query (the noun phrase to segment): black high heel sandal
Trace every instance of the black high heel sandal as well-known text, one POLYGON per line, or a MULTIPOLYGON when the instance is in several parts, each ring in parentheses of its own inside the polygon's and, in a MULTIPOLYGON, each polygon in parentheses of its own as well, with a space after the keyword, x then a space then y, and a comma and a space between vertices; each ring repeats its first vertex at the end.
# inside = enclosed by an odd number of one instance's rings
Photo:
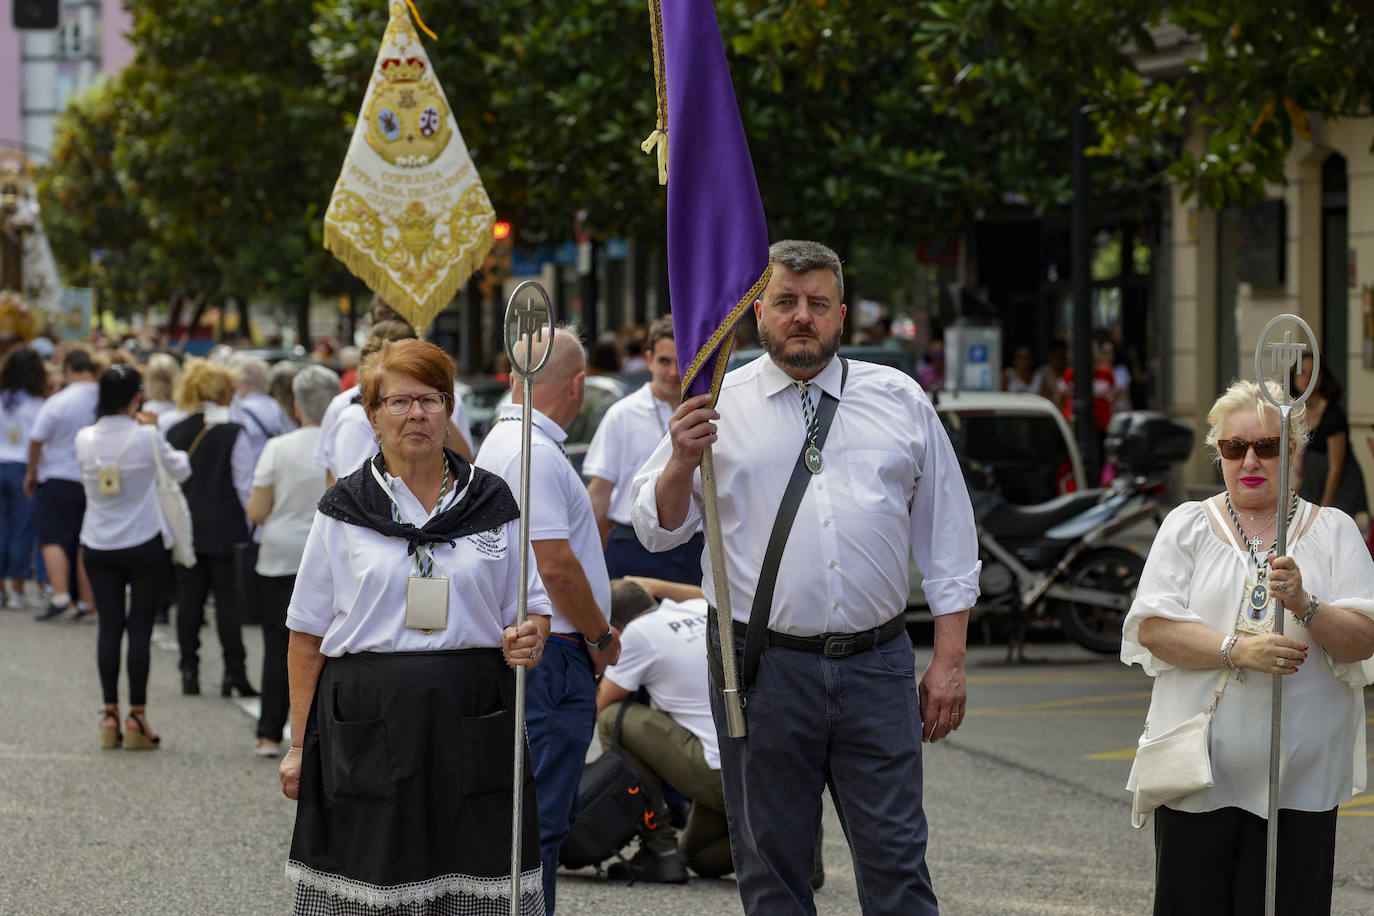
POLYGON ((229 698, 236 690, 240 697, 249 698, 261 696, 259 692, 250 684, 245 673, 239 673, 232 675, 226 674, 222 682, 221 693, 222 698, 229 698))
POLYGON ((128 719, 137 725, 137 729, 132 727, 126 728, 123 738, 123 745, 126 750, 145 750, 156 749, 160 747, 160 736, 149 734, 144 713, 135 713, 131 711, 128 719))

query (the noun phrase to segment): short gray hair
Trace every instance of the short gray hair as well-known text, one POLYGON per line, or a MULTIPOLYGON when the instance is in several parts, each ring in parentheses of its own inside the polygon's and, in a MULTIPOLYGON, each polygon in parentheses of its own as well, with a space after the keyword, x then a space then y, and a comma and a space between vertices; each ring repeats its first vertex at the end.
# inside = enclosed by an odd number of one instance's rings
POLYGON ((313 364, 301 369, 293 378, 291 386, 293 397, 306 425, 318 425, 333 398, 340 393, 340 378, 333 371, 321 365, 313 364))
POLYGON ((265 392, 267 387, 269 367, 265 361, 248 353, 238 352, 230 356, 228 360, 229 367, 234 370, 240 383, 258 392, 265 392))
POLYGON ((839 297, 842 303, 845 295, 841 260, 834 250, 818 242, 806 240, 788 240, 777 241, 770 246, 769 253, 771 259, 796 274, 803 274, 819 269, 828 269, 835 275, 839 297))

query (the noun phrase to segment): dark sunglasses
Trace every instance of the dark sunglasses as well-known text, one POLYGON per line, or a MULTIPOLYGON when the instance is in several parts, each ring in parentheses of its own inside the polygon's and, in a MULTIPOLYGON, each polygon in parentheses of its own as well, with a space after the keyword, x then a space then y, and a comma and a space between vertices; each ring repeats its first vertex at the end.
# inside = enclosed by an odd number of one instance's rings
POLYGON ((1224 439, 1218 440, 1217 445, 1220 453, 1224 458, 1233 460, 1244 459, 1252 446, 1258 459, 1271 459, 1278 456, 1280 449, 1280 437, 1270 437, 1252 441, 1240 439, 1224 439))

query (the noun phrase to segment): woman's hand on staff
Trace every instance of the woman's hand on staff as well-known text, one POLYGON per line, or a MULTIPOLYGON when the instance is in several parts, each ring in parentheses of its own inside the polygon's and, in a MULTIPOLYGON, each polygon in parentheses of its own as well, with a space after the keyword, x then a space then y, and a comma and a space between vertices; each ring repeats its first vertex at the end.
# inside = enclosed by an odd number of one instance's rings
POLYGON ((1238 639, 1230 653, 1232 661, 1239 667, 1270 674, 1287 675, 1294 673, 1307 658, 1308 646, 1289 636, 1271 633, 1238 639))
POLYGON ((513 626, 505 627, 502 638, 502 652, 507 664, 512 668, 521 667, 528 669, 537 665, 543 654, 544 639, 542 631, 531 618, 518 628, 513 626))
POLYGON ((292 744, 279 765, 279 775, 283 793, 288 799, 297 800, 299 796, 299 788, 302 763, 302 747, 292 744))
POLYGON ((1308 596, 1302 586, 1302 575, 1294 559, 1288 556, 1276 557, 1271 553, 1268 558, 1270 567, 1269 586, 1274 593, 1278 595, 1284 607, 1300 618, 1307 613, 1308 596))

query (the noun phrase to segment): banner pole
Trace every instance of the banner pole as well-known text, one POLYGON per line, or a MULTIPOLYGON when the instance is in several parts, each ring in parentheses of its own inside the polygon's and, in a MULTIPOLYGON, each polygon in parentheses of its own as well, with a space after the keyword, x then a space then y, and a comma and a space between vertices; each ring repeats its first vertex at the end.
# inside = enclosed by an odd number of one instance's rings
POLYGON ((702 455, 701 464, 706 540, 711 559, 712 576, 715 587, 715 616, 721 647, 721 665, 724 682, 722 692, 729 736, 735 738, 746 737, 747 731, 736 661, 731 600, 727 575, 718 505, 718 495, 712 447, 708 445, 702 455))

